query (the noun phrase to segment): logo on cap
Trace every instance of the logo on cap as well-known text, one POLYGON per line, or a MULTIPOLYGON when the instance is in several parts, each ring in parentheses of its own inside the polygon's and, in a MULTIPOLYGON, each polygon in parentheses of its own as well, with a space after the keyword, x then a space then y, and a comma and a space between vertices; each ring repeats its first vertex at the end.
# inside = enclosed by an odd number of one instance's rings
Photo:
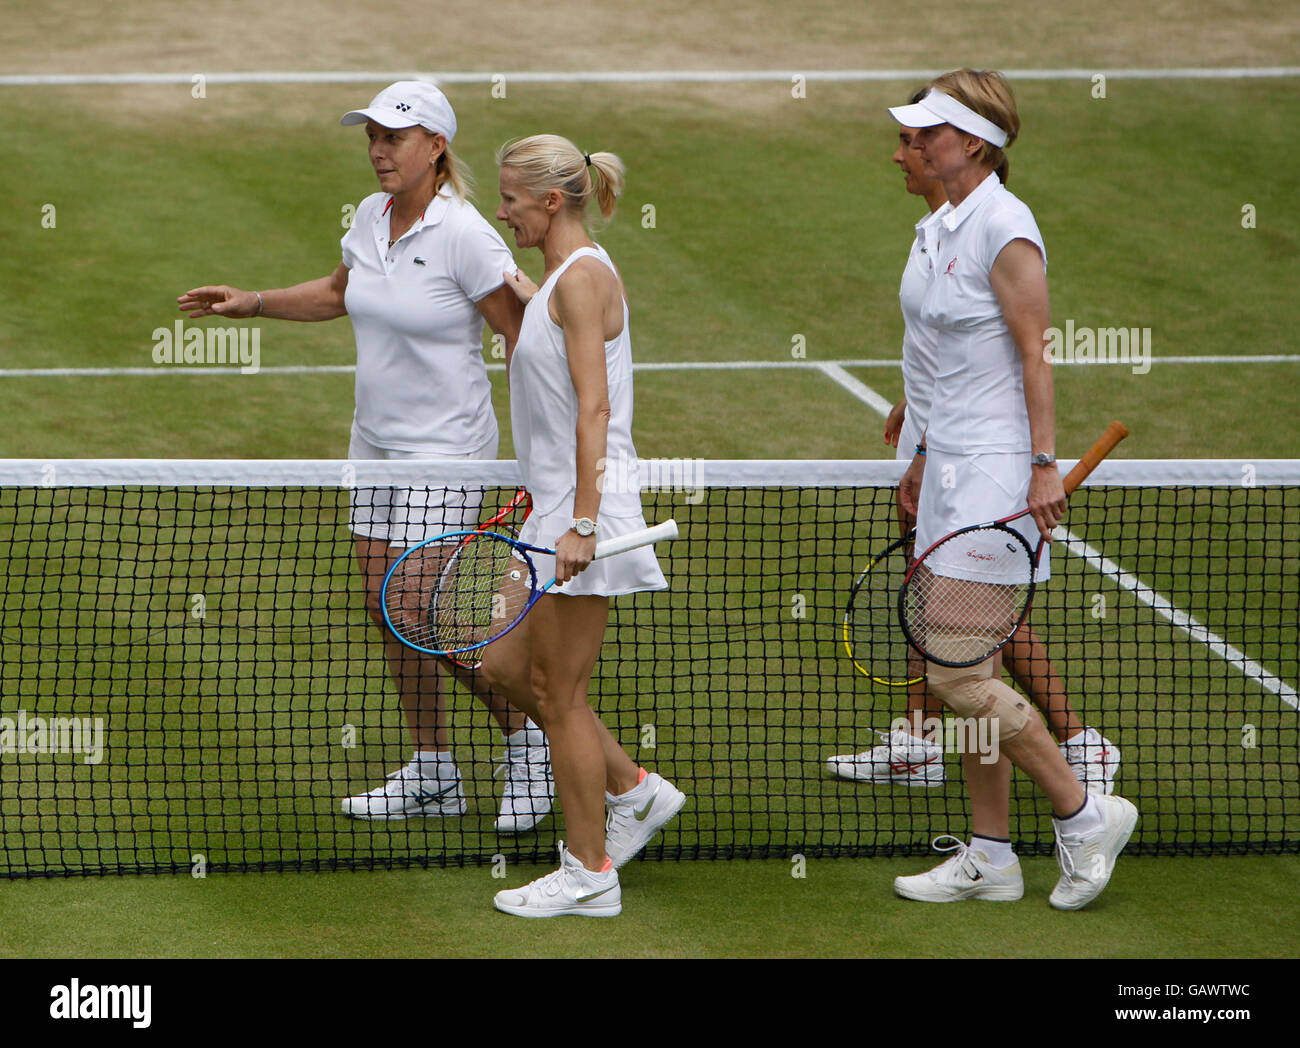
POLYGON ((395 104, 394 108, 399 111, 404 112, 408 111, 411 107, 408 103, 400 102, 395 104))

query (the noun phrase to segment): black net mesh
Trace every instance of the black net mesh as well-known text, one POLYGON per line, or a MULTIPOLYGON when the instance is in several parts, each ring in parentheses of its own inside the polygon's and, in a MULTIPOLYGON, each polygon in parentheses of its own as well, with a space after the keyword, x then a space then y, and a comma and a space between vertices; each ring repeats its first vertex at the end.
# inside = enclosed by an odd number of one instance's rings
MULTIPOLYGON (((374 822, 345 817, 340 801, 376 787, 411 757, 411 743, 356 563, 346 490, 288 485, 280 487, 7 487, 0 490, 0 518, 7 527, 0 660, 0 877, 153 871, 306 869, 552 860, 563 817, 556 813, 525 835, 496 833, 503 739, 482 705, 453 683, 449 731, 467 800, 465 815, 374 822)), ((904 690, 879 686, 858 671, 843 649, 843 611, 858 573, 899 533, 892 487, 772 487, 716 484, 696 493, 646 492, 646 520, 678 519, 683 537, 658 549, 670 590, 614 599, 611 626, 591 690, 594 705, 632 756, 688 793, 687 808, 645 852, 647 859, 926 854, 935 835, 969 829, 959 756, 947 754, 942 789, 846 781, 826 774, 827 757, 870 749, 903 711, 904 690)), ((1297 622, 1300 618, 1300 484, 1245 486, 1085 487, 1071 499, 1068 542, 1053 545, 1052 572, 1029 617, 1055 668, 1054 683, 1041 659, 1029 667, 1030 689, 1063 689, 1080 721, 1100 731, 1122 754, 1114 789, 1142 812, 1131 851, 1164 854, 1300 851, 1300 753, 1297 729, 1297 622)), ((1048 853, 1054 840, 1046 802, 1020 774, 1013 781, 1012 831, 1021 854, 1048 853)), ((486 492, 484 516, 515 494, 505 487, 486 492)))

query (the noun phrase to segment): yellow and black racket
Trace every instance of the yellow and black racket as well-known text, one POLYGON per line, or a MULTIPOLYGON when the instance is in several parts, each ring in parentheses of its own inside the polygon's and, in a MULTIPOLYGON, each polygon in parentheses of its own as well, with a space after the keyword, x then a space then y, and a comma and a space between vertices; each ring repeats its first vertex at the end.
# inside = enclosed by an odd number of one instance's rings
POLYGON ((847 605, 843 621, 843 644, 856 669, 877 684, 886 687, 905 687, 924 679, 924 663, 911 649, 898 626, 897 613, 897 594, 909 568, 914 532, 909 532, 878 554, 856 580, 847 605))

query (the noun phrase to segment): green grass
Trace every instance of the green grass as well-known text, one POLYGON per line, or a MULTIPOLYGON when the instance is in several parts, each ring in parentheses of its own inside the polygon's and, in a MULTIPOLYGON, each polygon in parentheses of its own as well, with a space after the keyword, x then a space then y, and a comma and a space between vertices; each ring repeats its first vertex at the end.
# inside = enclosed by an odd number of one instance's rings
MULTIPOLYGON (((896 282, 920 201, 904 195, 890 156, 892 129, 882 109, 905 89, 899 84, 824 85, 800 101, 781 88, 608 87, 596 92, 556 86, 521 89, 503 103, 458 92, 459 149, 479 174, 479 207, 496 207, 493 149, 518 133, 547 127, 621 152, 630 171, 621 213, 600 235, 624 271, 632 299, 635 353, 641 361, 724 360, 790 361, 794 337, 801 336, 809 359, 896 358, 901 334, 896 282)), ((178 102, 172 88, 58 89, 67 106, 48 115, 42 135, 21 134, 22 113, 43 95, 11 87, 8 135, 17 145, 0 181, 15 220, 0 231, 0 282, 11 294, 0 328, 8 367, 151 366, 152 331, 175 321, 174 296, 200 282, 276 287, 325 274, 337 263, 343 209, 374 190, 358 134, 331 123, 355 99, 351 88, 227 87, 211 100, 178 102), (42 205, 53 203, 58 226, 41 228, 42 205), (120 101, 112 120, 85 119, 120 101)), ((1012 188, 1034 208, 1047 244, 1056 325, 1150 327, 1156 356, 1287 352, 1297 311, 1285 273, 1300 251, 1300 226, 1270 169, 1294 165, 1296 103, 1287 81, 1128 82, 1101 101, 1072 83, 1019 85, 1025 131, 1012 150, 1012 188), (1257 209, 1257 229, 1241 228, 1241 206, 1257 209)), ((169 376, 153 378, 0 380, 0 409, 30 421, 10 436, 11 456, 151 456, 330 457, 344 453, 351 395, 348 376, 169 376), (37 401, 75 405, 75 410, 29 412, 37 401)), ((1123 416, 1136 434, 1117 454, 1129 457, 1296 455, 1295 427, 1283 426, 1290 367, 1158 365, 1144 376, 1116 367, 1059 370, 1062 447, 1087 446, 1102 416, 1123 416)), ((874 417, 827 379, 783 372, 745 376, 757 399, 737 397, 735 374, 654 375, 638 381, 638 429, 645 454, 812 456, 879 453, 874 417)), ((351 331, 344 319, 324 325, 263 324, 262 364, 351 363, 351 331)))
POLYGON ((623 873, 624 914, 616 920, 521 921, 494 912, 490 896, 504 884, 545 872, 542 867, 509 867, 507 879, 493 879, 488 868, 363 874, 296 874, 14 882, 3 886, 9 901, 23 919, 0 923, 0 955, 25 957, 422 958, 460 957, 659 958, 789 957, 806 958, 1080 957, 1101 959, 1291 957, 1300 933, 1295 907, 1281 907, 1259 927, 1260 901, 1287 898, 1300 866, 1294 857, 1183 861, 1136 859, 1123 861, 1102 900, 1080 913, 1056 913, 1045 901, 1059 872, 1051 859, 1023 860, 1027 897, 1019 904, 924 905, 894 898, 891 879, 925 867, 914 860, 809 860, 800 880, 791 861, 637 863, 623 873))

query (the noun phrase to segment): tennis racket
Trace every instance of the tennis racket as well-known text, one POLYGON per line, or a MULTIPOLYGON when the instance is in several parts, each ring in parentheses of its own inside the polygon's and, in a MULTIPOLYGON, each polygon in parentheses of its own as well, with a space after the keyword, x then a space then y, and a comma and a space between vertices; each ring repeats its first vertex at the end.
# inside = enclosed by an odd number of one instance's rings
POLYGON ((876 555, 854 584, 844 614, 842 636, 844 648, 858 671, 883 687, 905 687, 924 679, 924 663, 915 653, 896 627, 897 594, 909 566, 915 534, 913 530, 876 555))
MULTIPOLYGON (((999 650, 1019 628, 1028 611, 1036 584, 1036 573, 1044 541, 1042 535, 1033 549, 1025 537, 1007 524, 1029 514, 1028 509, 997 520, 961 528, 934 543, 919 556, 908 571, 896 597, 899 618, 905 638, 914 649, 930 661, 950 668, 978 665, 999 650)), ((1121 423, 1113 421, 1104 434, 1062 481, 1066 495, 1071 494, 1128 432, 1121 423)))
MULTIPOLYGON (((556 584, 554 577, 539 586, 536 567, 529 554, 555 555, 555 549, 527 544, 507 535, 490 531, 457 531, 437 536, 407 551, 389 569, 382 587, 382 605, 387 625, 402 643, 423 653, 450 657, 471 668, 481 665, 481 649, 513 630, 546 591, 556 584), (444 557, 432 585, 425 563, 434 559, 421 551, 434 544, 444 547, 444 557), (446 545, 459 542, 451 556, 445 554, 446 545), (472 541, 460 542, 467 535, 472 541)), ((678 537, 677 522, 668 520, 661 524, 597 543, 594 559, 600 559, 678 537)))
MULTIPOLYGON (((434 558, 442 558, 443 563, 437 574, 438 579, 455 570, 455 565, 462 551, 480 535, 487 532, 493 532, 518 539, 519 529, 531 514, 533 501, 526 489, 521 488, 496 514, 481 523, 473 534, 463 537, 457 545, 455 551, 448 555, 443 544, 431 546, 425 555, 434 558)), ((448 655, 449 661, 468 669, 476 668, 477 660, 467 662, 457 655, 448 655)), ((414 570, 414 565, 408 565, 408 574, 414 570)))

